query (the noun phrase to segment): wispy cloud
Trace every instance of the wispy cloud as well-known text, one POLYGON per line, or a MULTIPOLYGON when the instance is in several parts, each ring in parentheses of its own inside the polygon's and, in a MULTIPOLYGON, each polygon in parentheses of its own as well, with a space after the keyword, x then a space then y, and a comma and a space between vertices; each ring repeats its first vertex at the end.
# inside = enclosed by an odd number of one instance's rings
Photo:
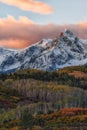
POLYGON ((8 16, 7 18, 1 19, 0 20, 0 46, 3 46, 15 48, 23 48, 32 44, 35 43, 43 38, 54 38, 59 35, 59 34, 62 30, 63 32, 65 28, 69 29, 75 33, 77 35, 82 38, 87 38, 87 22, 82 22, 77 24, 69 25, 57 25, 53 24, 41 25, 36 23, 29 19, 25 17, 20 16, 18 20, 17 20, 12 16, 8 16))
POLYGON ((43 2, 41 2, 37 0, 0 0, 0 2, 10 5, 15 6, 23 10, 30 11, 43 14, 49 14, 53 12, 53 8, 49 5, 43 2))

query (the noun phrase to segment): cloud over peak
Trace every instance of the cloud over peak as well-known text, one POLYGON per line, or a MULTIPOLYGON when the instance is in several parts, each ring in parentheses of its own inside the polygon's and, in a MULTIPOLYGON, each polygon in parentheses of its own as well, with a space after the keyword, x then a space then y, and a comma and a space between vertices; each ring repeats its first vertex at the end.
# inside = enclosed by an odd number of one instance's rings
POLYGON ((34 22, 26 17, 22 16, 21 15, 17 21, 13 16, 9 16, 6 18, 0 19, 0 46, 3 46, 13 48, 23 48, 28 46, 39 41, 40 40, 44 38, 54 38, 60 34, 60 32, 64 31, 66 27, 68 29, 69 29, 75 33, 77 35, 82 38, 83 38, 87 39, 87 22, 83 22, 76 24, 68 25, 64 25, 48 24, 44 25, 38 24, 34 22))
POLYGON ((30 11, 42 14, 49 14, 53 12, 53 8, 49 5, 43 2, 41 2, 37 0, 0 0, 0 2, 10 5, 15 6, 21 9, 26 11, 30 11))

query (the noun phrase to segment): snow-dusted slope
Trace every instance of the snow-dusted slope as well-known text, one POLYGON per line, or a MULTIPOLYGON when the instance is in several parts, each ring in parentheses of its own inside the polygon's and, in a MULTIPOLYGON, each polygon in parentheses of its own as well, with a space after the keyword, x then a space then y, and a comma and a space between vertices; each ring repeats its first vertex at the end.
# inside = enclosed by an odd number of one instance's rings
POLYGON ((61 35, 57 38, 53 40, 49 39, 44 39, 39 42, 35 44, 30 47, 26 48, 22 50, 15 50, 3 48, 1 46, 0 51, 0 72, 7 72, 16 70, 20 69, 31 68, 39 69, 51 71, 62 68, 68 66, 82 65, 86 65, 87 63, 87 41, 82 40, 75 36, 71 31, 67 30, 66 31, 60 34, 61 35))

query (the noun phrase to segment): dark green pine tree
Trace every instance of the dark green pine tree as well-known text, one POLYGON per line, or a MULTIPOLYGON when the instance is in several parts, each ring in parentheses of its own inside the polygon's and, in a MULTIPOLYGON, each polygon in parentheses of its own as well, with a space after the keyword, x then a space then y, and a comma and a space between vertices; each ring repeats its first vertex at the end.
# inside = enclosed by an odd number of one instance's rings
POLYGON ((21 119, 19 120, 21 120, 21 124, 19 125, 21 125, 21 129, 23 130, 29 128, 31 130, 32 130, 32 129, 34 125, 34 119, 32 115, 31 115, 27 109, 26 110, 25 109, 21 115, 21 119))

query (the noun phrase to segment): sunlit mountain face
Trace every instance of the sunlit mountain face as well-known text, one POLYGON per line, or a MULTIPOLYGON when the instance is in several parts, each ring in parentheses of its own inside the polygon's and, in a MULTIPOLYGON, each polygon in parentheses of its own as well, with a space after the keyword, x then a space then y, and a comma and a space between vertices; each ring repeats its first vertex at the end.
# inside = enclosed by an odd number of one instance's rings
POLYGON ((0 65, 0 71, 1 73, 6 72, 12 72, 21 69, 27 69, 29 68, 34 69, 38 69, 48 71, 52 71, 60 69, 65 67, 72 66, 86 65, 87 63, 87 41, 85 40, 80 39, 69 30, 65 30, 65 31, 60 33, 57 38, 53 39, 43 39, 40 41, 24 49, 16 50, 12 49, 8 49, 1 47, 0 50, 0 60, 1 58, 0 65))
POLYGON ((30 68, 43 70, 47 71, 51 71, 58 70, 65 67, 70 66, 86 65, 87 63, 87 27, 86 16, 87 16, 86 12, 87 8, 86 7, 87 1, 85 0, 84 3, 81 1, 76 1, 74 0, 72 3, 68 0, 66 5, 66 1, 62 2, 63 1, 49 0, 44 0, 46 1, 38 0, 0 0, 0 7, 2 14, 0 14, 0 55, 0 71, 1 73, 6 72, 13 72, 17 70, 30 68), (81 7, 83 8, 81 12, 81 7), (78 6, 78 11, 77 9, 78 6), (4 7, 4 12, 3 10, 4 7))

